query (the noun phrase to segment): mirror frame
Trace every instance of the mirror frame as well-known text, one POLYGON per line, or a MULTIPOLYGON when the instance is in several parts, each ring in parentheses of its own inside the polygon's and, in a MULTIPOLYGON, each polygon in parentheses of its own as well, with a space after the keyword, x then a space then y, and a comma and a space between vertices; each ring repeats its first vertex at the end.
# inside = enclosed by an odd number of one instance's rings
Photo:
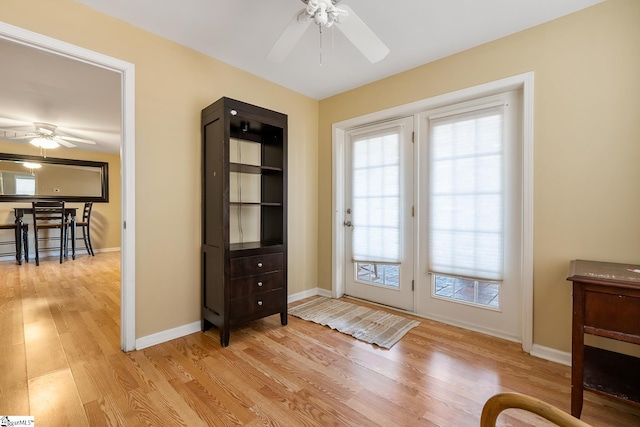
POLYGON ((40 163, 56 164, 74 166, 93 167, 100 168, 101 174, 101 196, 79 196, 49 195, 45 196, 17 195, 0 195, 0 202, 30 202, 40 200, 63 200, 66 202, 109 202, 108 169, 108 163, 104 162, 46 157, 27 155, 0 153, 0 160, 16 161, 21 160, 40 163))

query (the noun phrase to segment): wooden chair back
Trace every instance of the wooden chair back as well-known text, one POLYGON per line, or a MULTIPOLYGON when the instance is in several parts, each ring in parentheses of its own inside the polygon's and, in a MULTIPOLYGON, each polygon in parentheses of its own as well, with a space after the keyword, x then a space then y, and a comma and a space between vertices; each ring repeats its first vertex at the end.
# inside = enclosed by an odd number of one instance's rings
POLYGON ((486 402, 483 408, 480 423, 480 427, 495 427, 497 419, 501 412, 507 409, 520 409, 528 411, 538 415, 552 422, 561 427, 590 427, 590 425, 576 418, 554 406, 531 396, 515 393, 501 393, 493 396, 486 402))
POLYGON ((37 201, 32 203, 33 227, 36 266, 39 266, 39 255, 40 249, 39 244, 39 240, 59 239, 59 260, 62 264, 66 253, 67 245, 66 245, 70 222, 67 221, 64 201, 37 201), (39 229, 60 229, 59 237, 47 236, 40 236, 39 229))
POLYGON ((64 201, 37 201, 32 203, 33 225, 35 232, 39 228, 45 228, 49 229, 54 228, 63 228, 66 222, 65 211, 65 205, 64 201))
POLYGON ((82 220, 75 223, 82 231, 82 236, 77 238, 77 240, 83 240, 86 249, 89 254, 90 255, 94 256, 94 253, 91 241, 91 236, 90 232, 91 224, 91 218, 92 208, 93 202, 85 202, 83 210, 82 220))
POLYGON ((83 210, 82 222, 88 225, 89 225, 91 216, 93 202, 85 202, 83 210))

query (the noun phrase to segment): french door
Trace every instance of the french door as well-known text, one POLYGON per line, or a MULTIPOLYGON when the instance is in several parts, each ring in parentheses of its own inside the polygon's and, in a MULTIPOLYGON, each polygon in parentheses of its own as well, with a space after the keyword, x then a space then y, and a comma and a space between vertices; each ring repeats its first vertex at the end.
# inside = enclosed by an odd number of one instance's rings
POLYGON ((412 116, 379 124, 371 125, 350 131, 346 134, 345 217, 345 290, 348 295, 406 310, 413 311, 414 263, 413 243, 414 239, 413 215, 414 185, 413 167, 414 155, 414 121, 412 116))
POLYGON ((427 111, 420 114, 421 146, 420 191, 420 205, 419 274, 416 280, 416 311, 433 319, 517 341, 522 340, 522 192, 520 95, 516 91, 427 111))

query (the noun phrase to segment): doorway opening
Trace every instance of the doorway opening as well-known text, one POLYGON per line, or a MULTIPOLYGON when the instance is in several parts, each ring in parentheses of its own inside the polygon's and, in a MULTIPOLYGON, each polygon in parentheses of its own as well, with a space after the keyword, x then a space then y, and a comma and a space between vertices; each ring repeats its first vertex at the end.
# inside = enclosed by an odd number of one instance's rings
POLYGON ((126 351, 135 350, 135 87, 135 69, 133 64, 58 40, 8 24, 0 22, 0 38, 15 43, 51 54, 68 58, 118 73, 121 77, 121 144, 120 148, 121 168, 121 216, 122 220, 121 233, 121 298, 120 302, 121 318, 121 350, 126 351))

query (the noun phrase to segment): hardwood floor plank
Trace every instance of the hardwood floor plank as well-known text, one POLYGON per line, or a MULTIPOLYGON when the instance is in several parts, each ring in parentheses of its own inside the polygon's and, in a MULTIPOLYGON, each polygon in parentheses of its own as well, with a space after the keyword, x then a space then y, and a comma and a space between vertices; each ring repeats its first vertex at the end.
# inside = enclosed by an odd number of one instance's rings
POLYGON ((29 396, 25 349, 23 344, 19 344, 12 346, 6 346, 0 349, 0 414, 29 414, 29 396))
MULTIPOLYGON (((0 414, 34 415, 38 426, 163 426, 167 425, 198 426, 424 426, 457 427, 477 426, 484 401, 497 392, 512 391, 529 394, 568 411, 570 399, 570 368, 524 354, 518 344, 415 317, 420 323, 389 351, 356 340, 334 330, 290 316, 288 326, 282 327, 277 315, 233 328, 230 346, 221 349, 217 330, 193 334, 146 349, 125 354, 120 351, 119 308, 119 253, 100 253, 93 257, 84 256, 60 265, 56 259, 44 260, 39 267, 0 262, 0 414)), ((582 419, 596 427, 640 427, 640 409, 586 392, 582 419)), ((530 415, 516 411, 500 418, 501 426, 543 425, 530 415)))
POLYGON ((126 400, 122 398, 116 399, 118 406, 123 410, 126 421, 125 425, 155 426, 170 425, 172 424, 165 421, 163 414, 161 413, 153 400, 139 390, 133 389, 127 392, 126 400))
POLYGON ((151 401, 156 409, 156 413, 160 418, 164 420, 164 425, 170 425, 190 427, 207 426, 204 422, 190 407, 180 396, 170 384, 166 383, 161 383, 157 389, 151 392, 146 395, 146 400, 151 401))
POLYGON ((106 390, 100 388, 98 384, 96 384, 96 379, 91 374, 83 361, 70 362, 70 367, 81 401, 85 406, 92 402, 98 401, 99 405, 102 405, 106 402, 101 402, 101 398, 107 395, 106 390))
POLYGON ((30 409, 30 414, 34 416, 36 424, 41 423, 45 425, 56 426, 85 426, 89 425, 83 406, 78 395, 74 380, 69 369, 63 369, 43 375, 29 381, 30 409))
MULTIPOLYGON (((199 381, 195 380, 184 383, 180 381, 172 380, 170 383, 181 397, 206 425, 210 426, 227 425, 238 425, 236 426, 246 425, 247 423, 240 420, 237 416, 238 412, 232 412, 221 403, 210 389, 202 385, 199 381)), ((252 419, 247 417, 247 421, 252 419)))
POLYGON ((27 370, 29 381, 44 375, 61 370, 68 370, 69 367, 64 349, 57 334, 55 324, 50 316, 49 319, 24 324, 27 370))
POLYGON ((18 345, 24 344, 23 314, 22 301, 22 295, 19 272, 16 268, 8 268, 0 278, 0 338, 0 351, 18 345))
POLYGON ((90 425, 93 426, 107 427, 124 426, 126 425, 126 420, 117 404, 113 400, 110 396, 105 396, 89 402, 84 405, 86 415, 90 425))
POLYGON ((104 356, 103 358, 93 360, 89 363, 83 362, 74 364, 72 371, 81 378, 84 378, 82 382, 77 383, 78 390, 80 397, 83 402, 88 402, 95 399, 99 396, 107 395, 115 399, 122 399, 126 400, 127 396, 128 390, 122 388, 120 383, 117 378, 117 374, 113 372, 112 366, 104 356))

